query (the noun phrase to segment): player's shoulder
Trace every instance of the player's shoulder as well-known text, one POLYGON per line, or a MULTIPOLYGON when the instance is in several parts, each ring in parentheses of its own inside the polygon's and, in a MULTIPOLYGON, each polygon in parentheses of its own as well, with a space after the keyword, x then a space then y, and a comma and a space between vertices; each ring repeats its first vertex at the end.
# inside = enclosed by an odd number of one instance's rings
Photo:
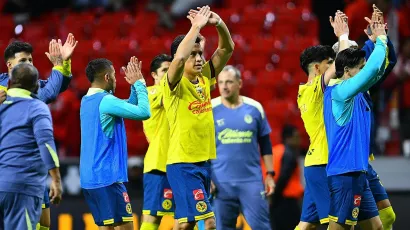
POLYGON ((254 109, 259 112, 262 116, 263 118, 264 114, 264 110, 263 107, 260 102, 257 101, 253 99, 248 97, 242 96, 243 103, 247 106, 248 106, 254 109))
POLYGON ((158 85, 155 85, 147 87, 147 90, 150 95, 156 95, 161 93, 161 87, 158 86, 158 85))
POLYGON ((223 104, 222 103, 221 96, 220 96, 216 98, 214 98, 211 100, 212 108, 214 109, 219 106, 223 104))

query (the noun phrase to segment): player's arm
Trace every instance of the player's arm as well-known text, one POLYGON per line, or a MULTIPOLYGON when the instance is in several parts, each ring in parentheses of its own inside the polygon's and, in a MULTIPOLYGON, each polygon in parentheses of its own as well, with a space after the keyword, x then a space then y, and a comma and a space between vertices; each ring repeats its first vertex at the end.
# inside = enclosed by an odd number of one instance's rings
POLYGON ((54 142, 52 123, 51 115, 48 107, 43 103, 34 103, 30 109, 30 113, 32 117, 33 131, 37 144, 39 148, 42 159, 46 166, 52 179, 52 183, 50 187, 50 192, 51 202, 59 204, 61 197, 62 192, 61 179, 59 169, 59 160, 54 142))
POLYGON ((275 196, 282 196, 283 191, 287 185, 291 177, 293 172, 297 166, 297 159, 295 155, 289 152, 285 151, 283 155, 281 164, 281 169, 279 173, 279 177, 276 183, 275 194, 275 196))
POLYGON ((257 107, 260 113, 260 117, 258 120, 258 142, 261 155, 264 162, 267 173, 265 180, 265 191, 268 196, 273 194, 275 189, 275 184, 273 178, 272 172, 274 172, 273 164, 272 151, 272 144, 270 138, 271 129, 262 106, 259 104, 257 107))
MULTIPOLYGON (((397 58, 394 46, 388 36, 387 39, 387 47, 388 53, 387 57, 385 70, 383 75, 377 83, 370 88, 371 92, 372 91, 380 87, 380 86, 386 79, 392 71, 397 62, 397 58)), ((372 43, 373 45, 373 50, 374 48, 374 43, 372 43)))
POLYGON ((174 56, 169 68, 166 76, 171 90, 173 90, 177 84, 178 84, 182 77, 184 70, 185 63, 188 59, 191 54, 193 48, 200 31, 206 24, 211 13, 209 7, 205 5, 198 13, 195 18, 190 16, 186 16, 190 19, 192 25, 189 31, 184 38, 180 44, 174 56))
POLYGON ((145 120, 150 118, 150 107, 148 99, 148 93, 146 87, 145 81, 141 72, 141 67, 142 63, 137 61, 139 60, 135 57, 131 57, 130 61, 127 67, 122 67, 125 73, 125 78, 128 83, 131 84, 135 91, 131 90, 131 94, 129 100, 123 100, 116 97, 112 95, 106 95, 101 101, 99 109, 101 114, 105 114, 134 120, 145 120))
MULTIPOLYGON (((334 19, 331 17, 329 18, 331 25, 334 29, 334 34, 338 37, 339 43, 339 52, 345 49, 349 48, 349 39, 348 37, 349 33, 349 29, 347 19, 343 13, 339 11, 336 14, 334 19)), ((336 77, 336 75, 335 60, 323 76, 323 80, 324 86, 327 86, 330 80, 336 77)))
POLYGON ((370 57, 368 61, 362 70, 353 77, 344 81, 335 88, 332 93, 332 99, 343 101, 350 99, 356 95, 361 92, 365 92, 380 79, 381 76, 384 72, 384 67, 386 52, 386 44, 387 38, 384 34, 377 37, 376 46, 370 57))

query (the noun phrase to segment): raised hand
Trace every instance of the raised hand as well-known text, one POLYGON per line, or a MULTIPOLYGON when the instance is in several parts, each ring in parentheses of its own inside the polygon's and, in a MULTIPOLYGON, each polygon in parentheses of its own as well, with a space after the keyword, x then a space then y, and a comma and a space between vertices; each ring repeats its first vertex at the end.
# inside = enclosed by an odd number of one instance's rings
POLYGON ((386 35, 385 24, 380 23, 378 22, 374 22, 373 24, 372 22, 371 28, 373 33, 376 38, 379 36, 384 35, 386 35))
POLYGON ((61 53, 60 46, 55 39, 54 39, 50 41, 49 46, 49 52, 47 52, 45 53, 48 58, 53 65, 56 66, 62 66, 63 64, 63 58, 61 53))
POLYGON ((340 13, 336 13, 334 20, 330 15, 329 19, 330 23, 334 30, 334 32, 337 37, 339 37, 344 34, 349 34, 349 28, 347 22, 348 21, 344 21, 340 13))
MULTIPOLYGON (((375 14, 376 17, 378 22, 383 23, 381 24, 385 24, 383 14, 383 12, 377 8, 375 4, 373 4, 373 14, 375 14)), ((373 15, 371 16, 373 17, 373 15)))
MULTIPOLYGON (((216 26, 219 22, 221 19, 219 15, 212 11, 211 12, 210 10, 211 14, 208 20, 207 25, 211 25, 216 26)), ((195 17, 199 12, 202 8, 201 7, 197 7, 197 10, 190 9, 192 10, 189 11, 189 15, 194 18, 195 18, 195 17)))
POLYGON ((74 35, 71 33, 69 33, 65 43, 63 46, 60 39, 58 39, 58 42, 62 56, 63 60, 65 61, 70 59, 75 48, 78 43, 78 41, 76 41, 74 35))
POLYGON ((205 25, 207 25, 209 19, 211 15, 210 7, 209 6, 205 6, 201 8, 195 16, 190 14, 186 17, 191 21, 191 24, 197 26, 202 29, 205 25))
POLYGON ((373 6, 373 11, 371 19, 370 19, 367 17, 365 17, 365 19, 369 24, 365 30, 364 31, 365 33, 371 41, 375 42, 377 36, 375 36, 373 31, 372 30, 372 26, 370 26, 374 23, 379 23, 385 25, 385 29, 387 29, 387 25, 384 21, 383 12, 378 9, 374 3, 373 6))
POLYGON ((145 80, 141 71, 142 63, 140 60, 139 62, 137 58, 133 56, 134 57, 131 57, 127 67, 122 67, 123 70, 126 76, 124 77, 127 82, 131 85, 132 85, 137 81, 141 79, 145 81, 145 80))

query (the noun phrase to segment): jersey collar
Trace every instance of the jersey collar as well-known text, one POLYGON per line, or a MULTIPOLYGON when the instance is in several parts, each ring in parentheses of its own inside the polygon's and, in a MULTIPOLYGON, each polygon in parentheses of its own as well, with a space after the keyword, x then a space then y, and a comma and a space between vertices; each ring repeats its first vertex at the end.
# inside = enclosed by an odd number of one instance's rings
POLYGON ((12 89, 8 89, 7 94, 8 96, 13 97, 27 98, 32 99, 31 92, 27 90, 19 88, 10 88, 12 89))
POLYGON ((333 86, 339 84, 343 82, 343 80, 339 79, 331 79, 329 82, 328 86, 333 86))

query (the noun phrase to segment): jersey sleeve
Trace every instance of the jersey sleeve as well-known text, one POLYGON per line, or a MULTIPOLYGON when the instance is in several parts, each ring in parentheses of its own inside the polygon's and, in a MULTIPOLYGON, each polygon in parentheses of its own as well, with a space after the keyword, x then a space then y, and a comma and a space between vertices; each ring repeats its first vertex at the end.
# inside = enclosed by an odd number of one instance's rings
POLYGON ((148 96, 151 109, 155 109, 159 108, 163 106, 162 100, 163 100, 162 96, 162 92, 156 88, 153 88, 149 94, 148 96))
POLYGON ((374 85, 382 76, 384 74, 386 57, 386 44, 387 36, 379 36, 377 39, 376 45, 374 50, 371 54, 368 61, 362 70, 359 71, 355 76, 344 81, 336 86, 332 92, 332 99, 336 100, 343 101, 347 100, 353 97, 359 93, 368 91, 370 87, 374 85))
POLYGON ((267 119, 266 115, 262 106, 260 106, 261 108, 259 114, 260 112, 260 120, 258 130, 258 137, 262 137, 270 134, 271 132, 271 128, 267 119))
POLYGON ((168 78, 168 73, 166 73, 164 77, 162 79, 160 83, 161 84, 161 88, 164 97, 169 97, 179 95, 181 94, 181 86, 183 79, 182 80, 183 76, 181 79, 176 85, 174 88, 175 89, 171 89, 168 78))
POLYGON ((32 117, 33 131, 38 147, 40 151, 41 157, 46 166, 48 170, 59 167, 59 161, 54 140, 52 124, 51 114, 48 107, 42 102, 37 101, 33 103, 30 109, 30 113, 32 117))
POLYGON ((216 84, 216 81, 215 70, 211 60, 207 62, 203 65, 202 74, 202 76, 208 78, 210 81, 210 86, 212 86, 216 84))
POLYGON ((144 83, 137 81, 134 85, 136 89, 136 94, 137 100, 131 100, 138 102, 135 104, 131 103, 125 100, 122 100, 112 95, 106 95, 102 100, 99 107, 100 113, 120 117, 135 120, 147 120, 150 116, 150 107, 148 99, 147 91, 144 83))
POLYGON ((64 92, 67 88, 71 80, 71 64, 69 61, 65 61, 62 66, 57 66, 53 68, 51 74, 47 80, 39 80, 38 98, 44 102, 49 103, 56 99, 59 93, 64 92))

